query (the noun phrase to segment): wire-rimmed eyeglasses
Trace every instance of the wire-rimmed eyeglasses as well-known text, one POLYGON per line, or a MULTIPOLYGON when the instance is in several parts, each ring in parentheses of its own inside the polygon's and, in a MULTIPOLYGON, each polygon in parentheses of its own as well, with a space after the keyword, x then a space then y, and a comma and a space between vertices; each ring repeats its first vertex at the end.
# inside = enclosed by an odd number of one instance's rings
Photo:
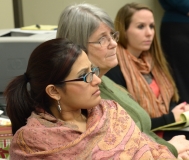
POLYGON ((94 75, 99 76, 100 71, 99 67, 95 67, 91 69, 93 70, 92 71, 86 74, 80 78, 69 80, 67 80, 59 82, 60 83, 70 82, 77 81, 83 81, 87 83, 90 83, 93 79, 93 74, 96 74, 94 75))
POLYGON ((94 42, 89 42, 87 43, 92 43, 99 44, 102 46, 100 47, 107 46, 110 44, 110 40, 112 39, 117 42, 118 42, 119 38, 119 31, 117 31, 115 32, 112 34, 111 33, 109 38, 109 36, 105 36, 101 37, 98 41, 94 42))

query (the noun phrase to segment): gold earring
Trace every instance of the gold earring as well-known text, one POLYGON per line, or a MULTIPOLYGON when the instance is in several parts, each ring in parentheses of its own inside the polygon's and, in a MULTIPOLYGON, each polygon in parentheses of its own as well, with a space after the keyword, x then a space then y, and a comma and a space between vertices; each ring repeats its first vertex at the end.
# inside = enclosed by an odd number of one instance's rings
POLYGON ((59 100, 57 101, 58 103, 58 110, 61 114, 61 109, 59 100))

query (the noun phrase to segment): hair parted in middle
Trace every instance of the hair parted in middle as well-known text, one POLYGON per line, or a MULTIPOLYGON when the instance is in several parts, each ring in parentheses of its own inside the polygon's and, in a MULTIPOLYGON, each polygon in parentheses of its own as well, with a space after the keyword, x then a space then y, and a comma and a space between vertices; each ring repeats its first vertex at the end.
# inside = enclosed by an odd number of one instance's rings
MULTIPOLYGON (((122 7, 121 7, 117 13, 114 23, 115 28, 118 32, 119 30, 120 35, 118 43, 120 45, 126 49, 127 49, 128 42, 126 32, 128 29, 132 20, 133 15, 138 11, 143 10, 147 10, 151 12, 153 15, 153 12, 149 7, 142 4, 136 3, 130 3, 126 4, 122 7)), ((171 70, 163 52, 160 45, 157 37, 156 32, 155 23, 154 26, 154 30, 155 34, 150 48, 149 51, 151 54, 154 62, 158 67, 162 69, 167 76, 171 83, 174 87, 175 92, 174 93, 173 99, 174 101, 178 101, 179 97, 177 89, 174 81, 171 74, 170 75, 170 70, 171 70)))

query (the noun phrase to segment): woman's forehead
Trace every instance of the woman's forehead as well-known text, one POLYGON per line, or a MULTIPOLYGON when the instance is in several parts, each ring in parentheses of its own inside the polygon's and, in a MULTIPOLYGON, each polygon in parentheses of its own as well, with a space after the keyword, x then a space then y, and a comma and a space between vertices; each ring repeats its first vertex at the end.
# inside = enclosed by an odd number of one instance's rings
POLYGON ((106 24, 102 22, 101 22, 96 30, 91 34, 90 38, 94 36, 97 36, 111 33, 112 31, 110 27, 106 24))
POLYGON ((82 52, 80 56, 79 56, 73 65, 72 70, 76 70, 73 72, 78 72, 78 71, 83 69, 84 68, 91 68, 92 65, 88 58, 87 54, 83 51, 82 52))

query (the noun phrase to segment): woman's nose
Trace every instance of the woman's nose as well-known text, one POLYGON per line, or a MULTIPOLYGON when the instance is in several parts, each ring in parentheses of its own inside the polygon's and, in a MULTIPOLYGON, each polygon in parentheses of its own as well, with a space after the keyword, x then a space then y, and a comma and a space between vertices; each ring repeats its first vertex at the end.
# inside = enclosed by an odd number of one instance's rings
POLYGON ((154 34, 154 29, 153 29, 149 27, 146 29, 146 35, 150 36, 149 35, 151 36, 152 35, 154 34))
POLYGON ((101 79, 95 74, 93 74, 93 78, 92 83, 95 85, 99 85, 101 83, 101 79))
POLYGON ((117 43, 116 40, 115 40, 112 38, 110 38, 110 42, 109 46, 113 47, 117 47, 117 43))

